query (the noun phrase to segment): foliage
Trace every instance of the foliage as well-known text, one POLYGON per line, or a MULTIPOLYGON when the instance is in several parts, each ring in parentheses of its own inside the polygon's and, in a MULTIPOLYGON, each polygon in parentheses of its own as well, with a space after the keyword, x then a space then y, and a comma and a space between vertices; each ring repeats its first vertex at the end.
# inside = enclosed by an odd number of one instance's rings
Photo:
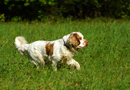
POLYGON ((0 21, 3 22, 5 21, 5 17, 4 14, 0 14, 0 21))
POLYGON ((51 18, 54 16, 64 17, 68 17, 72 16, 74 20, 75 19, 79 18, 94 17, 101 17, 99 16, 107 17, 118 18, 122 18, 127 19, 125 18, 130 18, 130 1, 128 0, 1 0, 0 3, 0 8, 2 8, 0 12, 0 14, 2 14, 4 13, 6 17, 6 20, 11 20, 12 17, 19 17, 23 20, 24 19, 32 20, 36 19, 40 20, 45 17, 47 17, 51 18))
POLYGON ((101 19, 92 20, 88 18, 87 20, 81 21, 67 22, 63 23, 59 22, 56 24, 50 22, 46 23, 32 23, 24 22, 26 23, 20 22, 17 23, 13 22, 1 23, 0 26, 1 27, 0 32, 0 36, 1 40, 0 45, 1 49, 0 50, 0 90, 19 90, 23 89, 24 90, 28 89, 39 90, 86 90, 84 89, 93 90, 129 90, 130 86, 130 59, 130 21, 123 20, 101 19), (79 62, 82 70, 78 71, 72 68, 68 68, 66 65, 59 68, 57 72, 55 72, 51 69, 51 65, 46 65, 42 70, 37 70, 32 63, 28 60, 27 56, 21 56, 18 52, 15 47, 14 42, 15 37, 21 35, 25 37, 29 43, 38 40, 55 40, 61 38, 69 33, 75 31, 79 31, 84 34, 84 38, 88 40, 88 45, 85 49, 79 50, 79 52, 75 54, 74 59, 79 62))

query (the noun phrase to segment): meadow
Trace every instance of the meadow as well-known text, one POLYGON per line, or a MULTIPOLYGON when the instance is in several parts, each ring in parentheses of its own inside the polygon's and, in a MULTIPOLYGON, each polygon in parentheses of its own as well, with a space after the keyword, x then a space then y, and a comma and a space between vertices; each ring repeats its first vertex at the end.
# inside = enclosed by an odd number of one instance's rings
POLYGON ((71 21, 51 23, 51 22, 42 23, 38 22, 31 23, 25 22, 12 22, 0 23, 0 40, 1 38, 0 45, 0 90, 19 90, 21 89, 26 90, 30 89, 35 90, 129 90, 130 88, 130 20, 105 20, 95 19, 93 20, 71 21), (14 44, 14 40, 16 36, 24 36, 29 43, 39 40, 54 40, 59 39, 68 34, 75 31, 80 31, 84 36, 84 38, 88 40, 88 46, 84 49, 80 50, 75 54, 74 59, 80 63, 81 67, 80 71, 75 70, 74 68, 70 68, 66 65, 59 67, 57 72, 52 70, 50 65, 45 65, 44 69, 39 70, 35 69, 33 64, 29 62, 27 55, 21 56, 16 49, 14 44))

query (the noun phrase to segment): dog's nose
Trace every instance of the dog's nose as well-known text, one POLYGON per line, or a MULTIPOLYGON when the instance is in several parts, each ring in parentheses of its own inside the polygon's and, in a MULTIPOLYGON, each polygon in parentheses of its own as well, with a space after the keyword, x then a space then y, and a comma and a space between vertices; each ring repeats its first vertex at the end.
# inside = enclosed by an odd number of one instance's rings
POLYGON ((88 41, 86 40, 85 39, 86 47, 88 45, 88 41))

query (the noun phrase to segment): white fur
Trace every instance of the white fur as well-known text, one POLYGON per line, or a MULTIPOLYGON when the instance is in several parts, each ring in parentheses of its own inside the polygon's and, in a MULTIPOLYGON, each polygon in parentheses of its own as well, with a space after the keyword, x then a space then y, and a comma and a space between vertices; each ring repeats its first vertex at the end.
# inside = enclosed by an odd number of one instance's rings
MULTIPOLYGON (((20 36, 16 37, 15 39, 15 43, 16 47, 21 54, 24 54, 22 53, 27 52, 29 57, 29 60, 37 66, 37 68, 41 68, 46 62, 47 61, 48 61, 52 62, 52 66, 53 70, 55 70, 56 72, 57 68, 57 64, 62 63, 66 63, 68 65, 76 67, 77 70, 81 69, 80 68, 80 66, 78 62, 73 59, 74 52, 69 50, 64 44, 68 45, 68 42, 67 41, 70 35, 71 34, 69 34, 65 36, 61 39, 60 39, 53 41, 36 41, 32 43, 28 44, 27 43, 27 42, 24 37, 20 36), (45 45, 49 42, 53 44, 54 44, 53 50, 53 54, 52 56, 48 56, 46 53, 46 50, 45 45)), ((81 42, 80 40, 80 45, 78 46, 82 47, 85 47, 85 44, 83 42, 84 38, 81 42)), ((79 32, 72 32, 75 33, 79 34, 83 39, 83 35, 79 32)))

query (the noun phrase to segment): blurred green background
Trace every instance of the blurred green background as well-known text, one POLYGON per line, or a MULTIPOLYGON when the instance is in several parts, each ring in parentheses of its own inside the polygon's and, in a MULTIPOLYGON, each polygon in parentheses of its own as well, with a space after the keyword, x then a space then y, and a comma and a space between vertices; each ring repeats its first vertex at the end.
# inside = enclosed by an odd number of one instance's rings
POLYGON ((71 18, 72 20, 79 19, 84 19, 87 17, 93 18, 98 17, 104 17, 117 18, 121 18, 126 19, 130 18, 130 0, 0 0, 0 20, 3 21, 8 21, 10 20, 15 21, 28 20, 30 21, 34 20, 43 21, 47 19, 47 18, 50 20, 55 20, 63 18, 71 18))

